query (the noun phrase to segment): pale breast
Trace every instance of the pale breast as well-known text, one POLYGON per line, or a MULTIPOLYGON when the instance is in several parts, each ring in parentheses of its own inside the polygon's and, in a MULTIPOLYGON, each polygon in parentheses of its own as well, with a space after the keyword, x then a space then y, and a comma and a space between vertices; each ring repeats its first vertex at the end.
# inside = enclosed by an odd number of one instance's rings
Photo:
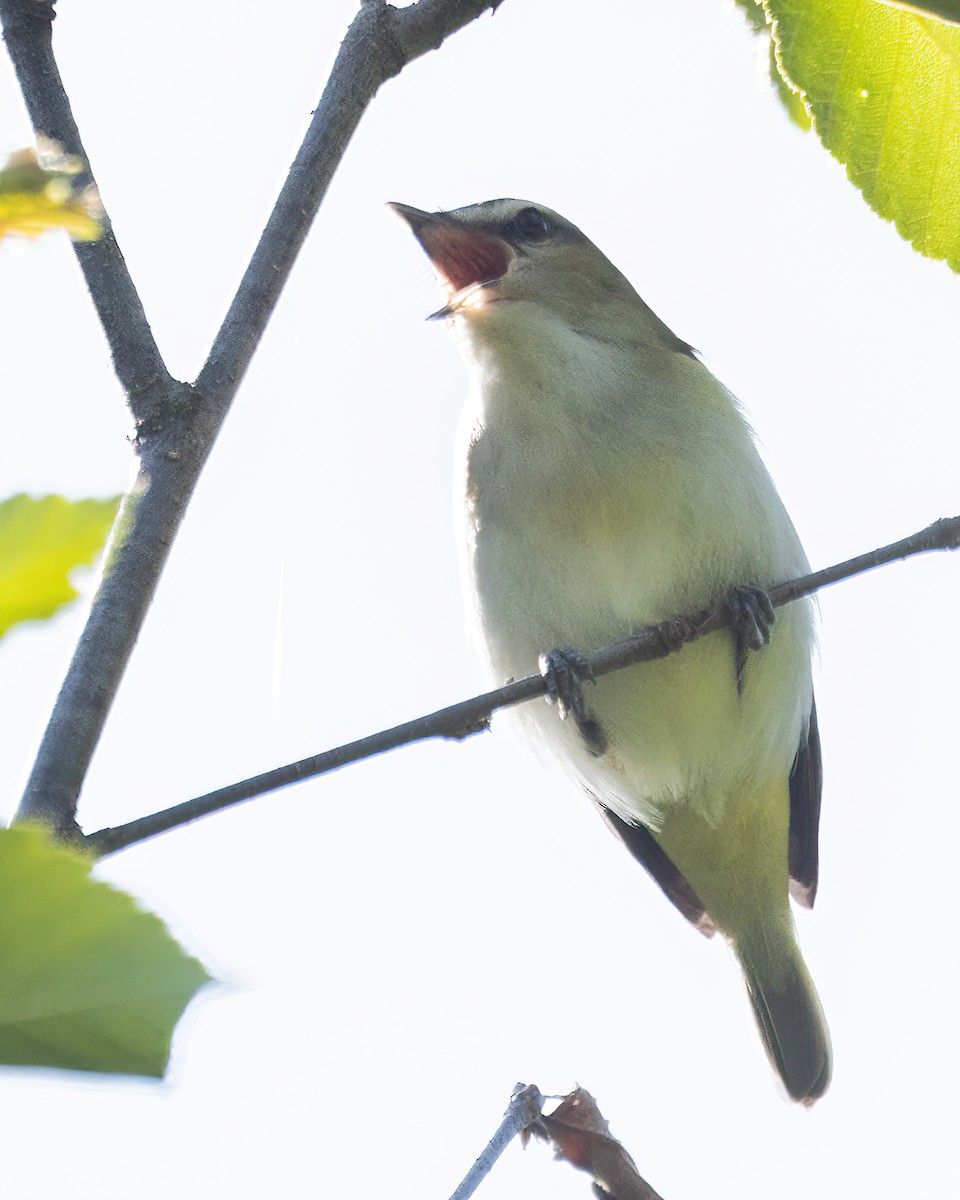
MULTIPOLYGON (((504 395, 486 396, 487 423, 475 424, 466 440, 466 567, 475 595, 479 627, 496 682, 536 672, 539 653, 557 646, 592 651, 646 625, 717 602, 734 583, 772 584, 802 572, 806 563, 793 529, 734 404, 718 382, 691 362, 687 381, 713 389, 703 402, 672 385, 646 392, 632 407, 593 400, 586 411, 571 398, 504 395)), ((780 617, 773 643, 751 661, 746 697, 738 696, 730 635, 715 635, 671 660, 611 675, 589 690, 588 698, 611 741, 605 761, 596 761, 546 705, 530 705, 524 719, 545 742, 567 755, 580 777, 627 819, 639 815, 655 826, 657 805, 702 785, 741 771, 788 771, 809 704, 810 615, 800 609, 780 617)))

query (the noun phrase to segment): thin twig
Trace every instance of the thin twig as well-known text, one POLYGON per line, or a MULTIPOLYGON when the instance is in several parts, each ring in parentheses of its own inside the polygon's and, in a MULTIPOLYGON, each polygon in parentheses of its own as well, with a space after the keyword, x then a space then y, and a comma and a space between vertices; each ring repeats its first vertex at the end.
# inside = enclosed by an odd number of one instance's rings
MULTIPOLYGON (((135 420, 141 465, 135 485, 122 504, 104 566, 104 575, 44 735, 16 819, 42 821, 61 837, 77 839, 76 808, 82 784, 178 529, 201 472, 350 137, 381 84, 488 8, 495 8, 500 0, 424 0, 400 10, 380 0, 366 0, 349 28, 309 130, 195 387, 175 380, 168 375, 108 222, 102 239, 76 249, 135 420)), ((53 3, 48 0, 0 0, 4 36, 36 130, 87 160, 52 50, 53 3)))
POLYGON ((464 1179, 452 1195, 451 1200, 469 1200, 514 1137, 539 1121, 542 1109, 542 1097, 536 1086, 517 1084, 502 1122, 464 1179))
MULTIPOLYGON (((545 679, 537 674, 359 740, 273 770, 119 826, 101 829, 82 839, 83 845, 101 857, 229 806, 407 744, 436 737, 460 739, 485 729, 493 711, 545 695, 545 679)), ((883 565, 932 550, 952 550, 960 547, 960 516, 939 520, 903 540, 770 589, 770 599, 777 608, 825 587, 883 565)), ((662 658, 677 649, 659 626, 641 629, 633 636, 584 656, 595 677, 638 663, 662 658)), ((699 619, 687 642, 731 626, 735 617, 724 605, 699 619)))

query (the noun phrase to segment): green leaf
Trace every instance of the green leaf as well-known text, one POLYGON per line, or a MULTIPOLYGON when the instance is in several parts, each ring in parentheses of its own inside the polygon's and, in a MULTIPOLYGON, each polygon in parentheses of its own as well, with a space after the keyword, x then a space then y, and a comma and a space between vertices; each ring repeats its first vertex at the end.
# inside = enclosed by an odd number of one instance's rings
POLYGON ((69 501, 59 496, 36 498, 19 495, 0 503, 0 638, 18 621, 47 618, 78 595, 67 574, 77 566, 91 563, 100 551, 117 512, 120 499, 69 501))
POLYGON ((761 0, 735 0, 736 5, 756 36, 763 39, 769 49, 769 72, 771 81, 789 118, 805 132, 811 128, 812 122, 801 97, 783 77, 777 65, 775 48, 761 0))
POLYGON ((157 917, 140 910, 130 896, 89 878, 90 861, 74 852, 52 844, 38 828, 0 828, 0 1063, 161 1077, 167 1067, 173 1028, 193 995, 210 978, 199 962, 185 954, 157 917))
POLYGON ((901 9, 921 15, 931 15, 952 23, 960 23, 960 0, 930 0, 926 3, 912 3, 907 0, 882 0, 882 2, 901 9))
POLYGON ((802 92, 818 135, 880 216, 892 220, 903 237, 928 257, 946 259, 955 270, 960 269, 960 29, 939 20, 871 0, 764 0, 772 21, 778 64, 785 77, 802 92))
POLYGON ((735 0, 735 4, 755 34, 760 34, 766 32, 767 26, 766 18, 760 0, 735 0))
MULTIPOLYGON (((796 91, 780 72, 777 61, 776 45, 770 37, 769 69, 771 78, 779 98, 792 122, 806 133, 813 127, 810 113, 804 102, 802 95, 796 91)), ((769 29, 767 34, 769 38, 769 29)))

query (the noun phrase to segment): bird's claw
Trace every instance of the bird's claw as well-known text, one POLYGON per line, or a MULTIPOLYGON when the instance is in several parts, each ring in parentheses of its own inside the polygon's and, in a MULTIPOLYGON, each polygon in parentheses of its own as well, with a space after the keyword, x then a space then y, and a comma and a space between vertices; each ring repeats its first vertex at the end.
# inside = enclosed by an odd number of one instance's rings
POLYGON ((561 719, 572 718, 590 753, 595 756, 603 754, 607 746, 607 737, 598 720, 587 710, 582 684, 596 681, 589 663, 583 655, 574 649, 567 647, 553 649, 539 655, 539 667, 545 681, 547 700, 556 705, 561 719))
POLYGON ((749 652, 762 649, 769 642, 772 628, 776 618, 775 610, 765 589, 754 586, 738 586, 730 590, 727 599, 727 607, 732 618, 735 647, 735 665, 738 692, 742 694, 744 683, 744 671, 749 652))
POLYGON ((582 686, 583 682, 595 682, 593 672, 584 656, 571 647, 552 649, 539 655, 539 668, 545 682, 548 702, 556 704, 562 720, 572 716, 576 721, 587 715, 582 686))

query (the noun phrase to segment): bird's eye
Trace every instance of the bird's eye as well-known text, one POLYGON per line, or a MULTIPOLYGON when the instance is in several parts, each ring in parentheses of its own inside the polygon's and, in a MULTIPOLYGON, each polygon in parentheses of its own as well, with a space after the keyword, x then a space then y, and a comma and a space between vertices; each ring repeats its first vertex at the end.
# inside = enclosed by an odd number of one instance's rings
POLYGON ((529 207, 520 211, 512 222, 514 230, 526 241, 542 241, 553 233, 553 226, 544 213, 534 207, 529 207))

